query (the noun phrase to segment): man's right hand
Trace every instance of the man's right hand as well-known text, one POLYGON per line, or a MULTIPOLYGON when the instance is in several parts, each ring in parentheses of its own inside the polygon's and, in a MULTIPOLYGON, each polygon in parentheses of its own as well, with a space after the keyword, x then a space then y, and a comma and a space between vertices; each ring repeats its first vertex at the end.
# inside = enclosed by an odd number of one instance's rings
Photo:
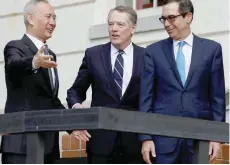
MULTIPOLYGON (((91 138, 91 136, 88 132, 87 130, 76 130, 71 133, 77 138, 77 139, 85 141, 89 141, 89 138, 91 138)), ((79 103, 76 103, 72 108, 74 109, 85 108, 85 106, 79 103)))
POLYGON ((85 106, 79 103, 77 103, 73 105, 72 109, 75 109, 86 108, 85 106))
POLYGON ((151 140, 147 140, 143 142, 142 145, 142 149, 141 151, 143 159, 146 163, 151 164, 152 164, 150 158, 150 153, 151 151, 151 155, 154 159, 156 157, 155 146, 154 142, 151 140))
POLYGON ((57 65, 55 61, 51 61, 51 59, 54 57, 50 55, 46 55, 44 54, 45 46, 42 46, 38 51, 36 55, 35 55, 33 59, 33 63, 36 69, 37 68, 41 68, 39 67, 46 68, 55 68, 57 65))
POLYGON ((81 130, 83 131, 78 130, 80 131, 76 130, 71 133, 79 140, 88 141, 90 140, 88 139, 92 137, 91 136, 88 132, 87 130, 81 130))

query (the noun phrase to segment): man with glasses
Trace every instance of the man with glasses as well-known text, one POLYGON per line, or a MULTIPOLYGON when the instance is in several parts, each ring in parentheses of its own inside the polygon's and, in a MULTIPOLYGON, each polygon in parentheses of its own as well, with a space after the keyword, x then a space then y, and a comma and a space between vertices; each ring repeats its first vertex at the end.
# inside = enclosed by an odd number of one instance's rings
MULTIPOLYGON (((144 112, 194 118, 225 122, 225 88, 222 53, 222 49, 219 43, 206 39, 198 37, 192 33, 190 27, 193 17, 194 9, 190 0, 165 0, 163 4, 162 15, 160 19, 170 37, 166 39, 148 46, 146 49, 141 75, 141 85, 139 111, 144 112)), ((148 163, 154 162, 162 164, 183 163, 183 164, 192 163, 193 151, 195 140, 160 136, 140 135, 139 137, 142 142, 142 151, 143 159, 148 163)), ((212 160, 217 156, 220 149, 220 143, 216 142, 210 142, 209 149, 210 160, 212 160)))

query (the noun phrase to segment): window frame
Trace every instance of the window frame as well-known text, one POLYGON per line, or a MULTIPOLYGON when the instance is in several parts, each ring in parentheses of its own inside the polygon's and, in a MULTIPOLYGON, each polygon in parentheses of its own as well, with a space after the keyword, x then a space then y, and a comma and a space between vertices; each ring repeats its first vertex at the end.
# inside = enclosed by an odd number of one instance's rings
MULTIPOLYGON (((159 21, 159 17, 161 16, 161 11, 160 7, 158 8, 149 8, 149 10, 156 10, 158 11, 154 14, 152 14, 150 15, 145 13, 143 16, 143 12, 147 12, 147 10, 136 10, 136 11, 138 15, 138 19, 136 33, 146 32, 159 30, 163 30, 164 28, 163 24, 159 21)), ((108 34, 108 27, 107 23, 102 23, 104 24, 100 24, 92 25, 89 30, 89 38, 90 40, 94 40, 101 39, 109 37, 108 34)), ((115 0, 115 6, 122 5, 131 6, 132 8, 134 4, 134 0, 115 0)))
MULTIPOLYGON (((153 0, 153 6, 152 7, 144 8, 140 7, 142 6, 139 7, 137 6, 138 2, 136 1, 143 1, 141 0, 133 0, 133 8, 136 10, 142 10, 152 8, 156 8, 160 7, 162 5, 159 6, 158 3, 159 5, 159 0, 153 0)), ((150 1, 149 5, 151 3, 150 1)), ((143 5, 143 4, 142 3, 142 5, 143 5)))

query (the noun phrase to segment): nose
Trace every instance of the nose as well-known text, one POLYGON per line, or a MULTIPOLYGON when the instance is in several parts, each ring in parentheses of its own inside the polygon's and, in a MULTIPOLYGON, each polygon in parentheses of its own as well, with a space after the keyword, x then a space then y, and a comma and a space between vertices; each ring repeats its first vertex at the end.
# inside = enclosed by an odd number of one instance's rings
POLYGON ((54 26, 56 25, 56 19, 53 17, 51 17, 49 23, 54 26))
POLYGON ((111 30, 113 31, 117 31, 117 29, 118 29, 116 24, 113 25, 111 30))
POLYGON ((164 23, 165 28, 166 27, 170 26, 170 22, 166 19, 164 23))

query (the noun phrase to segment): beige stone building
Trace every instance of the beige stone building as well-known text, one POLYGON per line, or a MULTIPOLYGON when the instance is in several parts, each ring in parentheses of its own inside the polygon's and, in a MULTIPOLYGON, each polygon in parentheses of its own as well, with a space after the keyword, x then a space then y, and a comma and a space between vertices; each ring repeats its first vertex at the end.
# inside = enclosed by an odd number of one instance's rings
MULTIPOLYGON (((50 0, 50 2, 55 8, 57 16, 57 26, 52 39, 50 39, 48 43, 50 48, 57 54, 60 83, 59 98, 61 99, 62 103, 66 105, 66 91, 72 84, 76 76, 84 54, 84 50, 88 47, 107 42, 109 41, 107 29, 107 15, 109 10, 117 5, 129 5, 137 9, 138 21, 137 31, 133 38, 133 42, 144 47, 149 44, 168 37, 167 33, 164 31, 163 26, 158 19, 161 14, 162 9, 159 5, 161 4, 161 0, 155 0, 151 1, 147 0, 50 0)), ((223 52, 226 88, 227 93, 230 87, 229 46, 229 0, 192 0, 195 8, 195 13, 192 25, 192 30, 196 35, 214 40, 218 42, 222 45, 223 52)), ((23 35, 25 31, 22 12, 24 6, 28 0, 6 0, 1 2, 0 9, 0 78, 0 112, 3 113, 4 106, 6 99, 6 91, 4 73, 4 64, 3 49, 7 42, 13 39, 20 39, 23 35)), ((91 92, 89 89, 86 104, 90 105, 91 92)), ((81 156, 85 152, 82 153, 74 151, 72 154, 81 156)), ((78 150, 79 148, 74 144, 79 142, 74 141, 73 148, 78 150)), ((68 143, 66 150, 71 150, 70 144, 68 143)), ((229 96, 226 92, 228 103, 229 103, 229 96)), ((227 122, 229 117, 227 114, 227 122)), ((64 134, 64 131, 59 134, 64 134)), ((64 137, 68 139, 70 137, 64 137)))

